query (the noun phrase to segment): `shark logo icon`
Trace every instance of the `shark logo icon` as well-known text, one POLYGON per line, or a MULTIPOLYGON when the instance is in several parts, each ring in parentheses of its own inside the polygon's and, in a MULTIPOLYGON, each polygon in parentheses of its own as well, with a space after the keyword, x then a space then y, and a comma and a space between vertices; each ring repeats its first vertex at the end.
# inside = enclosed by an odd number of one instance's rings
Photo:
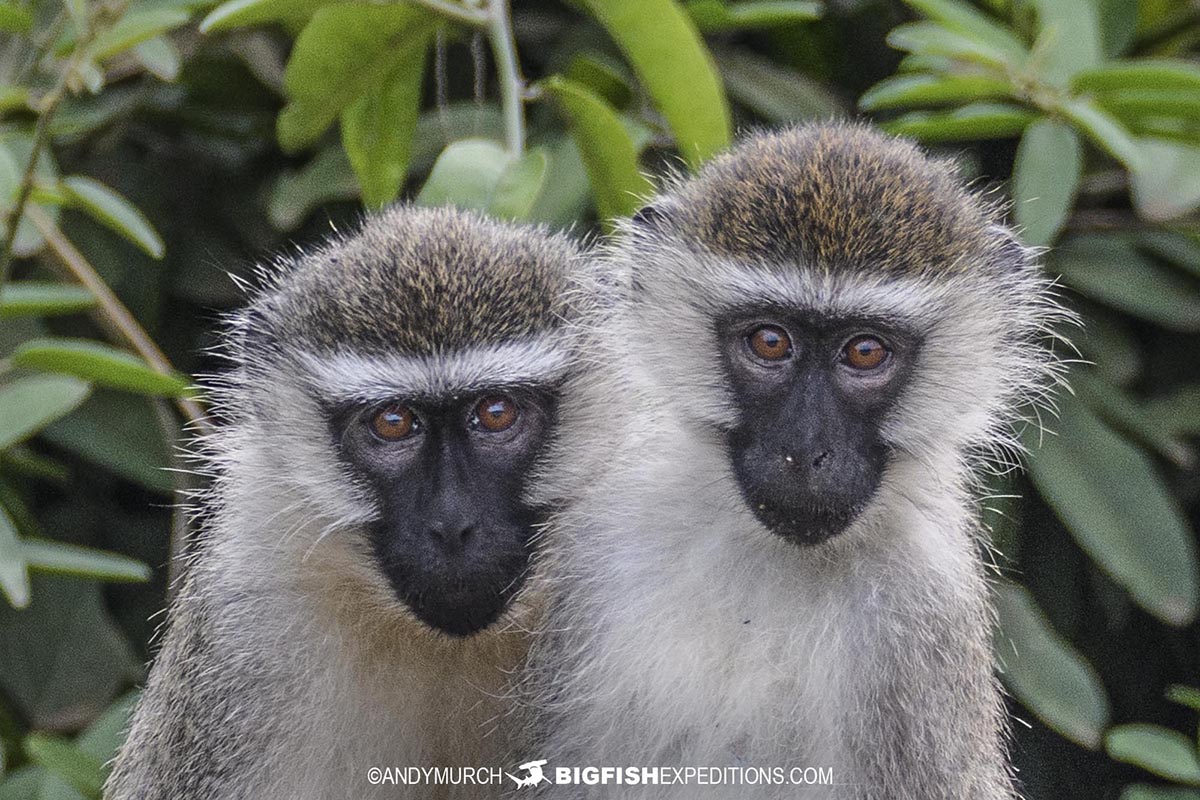
POLYGON ((527 774, 524 778, 519 778, 509 773, 505 773, 509 778, 513 780, 518 788, 529 788, 537 786, 541 782, 550 782, 543 772, 543 766, 547 763, 547 759, 541 759, 528 762, 519 765, 518 769, 525 770, 527 774))

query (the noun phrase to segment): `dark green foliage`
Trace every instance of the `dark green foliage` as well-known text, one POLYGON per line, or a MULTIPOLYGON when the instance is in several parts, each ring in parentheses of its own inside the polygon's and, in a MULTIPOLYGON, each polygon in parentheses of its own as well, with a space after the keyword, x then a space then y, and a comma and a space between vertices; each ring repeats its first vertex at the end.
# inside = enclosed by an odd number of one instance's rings
POLYGON ((204 426, 205 407, 185 376, 224 368, 206 349, 217 342, 218 314, 242 303, 234 278, 249 277, 253 262, 356 222, 362 210, 405 199, 588 232, 634 211, 654 186, 646 175, 696 168, 728 143, 733 131, 864 111, 885 128, 923 140, 1002 202, 1027 243, 1051 248, 1044 262, 1086 327, 1059 331, 1079 349, 1057 411, 1026 431, 1030 471, 996 480, 983 512, 999 554, 997 656, 1018 717, 1016 760, 1029 798, 1200 798, 1195 731, 1200 681, 1200 602, 1196 532, 1200 511, 1200 17, 1189 0, 804 0, 535 0, 514 4, 452 0, 17 0, 0 3, 0 289, 0 799, 95 797, 139 680, 184 522, 169 498, 199 484, 174 454, 185 423, 204 426))

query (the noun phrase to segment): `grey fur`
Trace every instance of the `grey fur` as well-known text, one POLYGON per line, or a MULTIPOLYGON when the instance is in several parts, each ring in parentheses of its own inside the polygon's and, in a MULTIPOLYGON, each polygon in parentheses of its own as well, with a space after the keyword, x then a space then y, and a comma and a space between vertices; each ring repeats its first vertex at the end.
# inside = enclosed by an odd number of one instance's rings
POLYGON ((1022 412, 1044 396, 1059 369, 1045 342, 1064 315, 1030 256, 997 221, 995 210, 911 145, 854 126, 821 125, 753 136, 656 199, 646 222, 627 225, 608 255, 634 286, 630 300, 602 325, 598 368, 576 380, 561 418, 555 473, 540 488, 565 506, 548 536, 544 579, 552 602, 525 676, 529 753, 549 759, 549 765, 831 767, 834 786, 574 788, 555 796, 699 797, 806 797, 842 800, 1008 800, 1016 795, 1005 755, 1006 727, 989 648, 991 621, 976 497, 981 473, 1013 462, 1022 412), (760 301, 836 314, 871 314, 915 324, 925 335, 909 384, 881 427, 892 452, 877 495, 845 532, 816 547, 796 547, 765 530, 744 504, 719 433, 739 415, 725 384, 712 321, 723 309, 760 301))
POLYGON ((367 221, 361 230, 264 271, 264 287, 234 322, 228 345, 234 369, 211 386, 223 425, 199 447, 201 463, 214 477, 213 489, 198 501, 203 532, 166 626, 165 637, 104 795, 111 800, 491 796, 496 788, 445 790, 368 784, 368 767, 499 766, 508 747, 501 725, 509 675, 524 656, 537 597, 522 592, 501 621, 468 639, 449 638, 420 624, 397 599, 375 564, 361 527, 377 514, 371 492, 344 471, 322 412, 331 375, 313 375, 314 365, 341 364, 348 385, 370 371, 372 391, 388 391, 389 369, 412 361, 414 374, 460 374, 478 381, 478 365, 515 352, 521 375, 537 374, 549 352, 573 354, 577 336, 574 324, 597 295, 579 248, 565 237, 449 209, 394 208, 367 221))

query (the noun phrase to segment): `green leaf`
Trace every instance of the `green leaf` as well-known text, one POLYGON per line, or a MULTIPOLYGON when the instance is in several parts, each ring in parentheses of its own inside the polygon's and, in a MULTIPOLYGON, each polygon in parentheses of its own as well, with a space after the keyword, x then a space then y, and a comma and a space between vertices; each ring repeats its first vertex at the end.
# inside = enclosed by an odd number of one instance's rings
POLYGON ((86 398, 91 389, 90 385, 74 378, 63 376, 33 376, 0 385, 0 451, 29 437, 53 421, 71 412, 86 398))
POLYGON ((934 22, 915 22, 901 25, 891 30, 886 37, 887 43, 895 49, 925 56, 938 56, 964 60, 1001 70, 1015 68, 1019 62, 1014 59, 1012 54, 987 42, 947 28, 934 22))
POLYGON ((1111 58, 1125 51, 1136 37, 1139 0, 1099 0, 1099 15, 1104 55, 1111 58))
POLYGON ((1107 308, 1089 305, 1084 314, 1085 323, 1082 331, 1070 328, 1065 335, 1077 345, 1084 358, 1095 363, 1095 368, 1102 377, 1115 385, 1127 386, 1139 377, 1142 367, 1142 359, 1139 347, 1127 318, 1107 308))
POLYGON ((1193 785, 1200 785, 1200 762, 1194 742, 1177 731, 1151 724, 1127 724, 1113 727, 1105 736, 1105 747, 1109 756, 1118 761, 1135 765, 1164 778, 1193 785))
POLYGON ((25 33, 31 30, 33 23, 33 18, 29 11, 17 6, 11 2, 0 3, 0 31, 11 33, 25 33))
POLYGON ((534 148, 529 150, 521 157, 509 163, 497 182, 487 207, 487 211, 497 218, 511 220, 527 220, 539 198, 546 176, 548 164, 548 154, 544 148, 534 148))
POLYGON ((1173 90, 1200 91, 1200 66, 1187 61, 1167 59, 1140 58, 1135 60, 1110 61, 1100 66, 1080 72, 1072 79, 1072 89, 1076 92, 1090 92, 1128 89, 1138 91, 1173 90))
POLYGON ((4 508, 0 505, 0 589, 13 607, 20 609, 28 605, 30 598, 30 584, 24 549, 13 522, 4 508))
POLYGON ((0 683, 7 697, 37 727, 51 727, 83 708, 98 708, 107 705, 118 691, 140 677, 141 661, 106 611, 99 583, 36 573, 32 577, 32 603, 19 612, 0 604, 0 640, 21 646, 0 648, 0 683))
POLYGON ((1168 687, 1164 696, 1170 701, 1190 708, 1200 712, 1200 688, 1193 687, 1175 684, 1168 687))
POLYGON ((144 41, 157 37, 174 28, 184 25, 190 20, 190 16, 186 11, 168 8, 152 8, 140 9, 135 7, 124 14, 117 24, 101 33, 91 45, 92 57, 97 61, 102 61, 125 51, 144 41))
POLYGON ((616 67, 600 56, 587 53, 581 53, 573 56, 563 74, 566 79, 594 93, 616 109, 623 109, 633 101, 633 92, 622 71, 624 66, 616 67))
POLYGON ((1200 146, 1188 145, 1161 139, 1142 139, 1139 144, 1143 162, 1131 173, 1132 196, 1135 208, 1143 218, 1159 222, 1179 218, 1200 206, 1200 146))
POLYGON ((17 86, 0 86, 0 112, 6 112, 11 110, 28 108, 30 96, 28 88, 17 86))
POLYGON ((153 574, 148 566, 137 560, 105 551, 48 540, 28 537, 22 540, 23 553, 30 568, 45 572, 68 575, 110 582, 146 582, 153 574))
POLYGON ((417 204, 429 206, 452 205, 466 209, 485 210, 490 203, 496 186, 512 159, 510 153, 497 141, 471 138, 451 143, 438 158, 416 199, 417 204))
POLYGON ((728 145, 732 137, 732 123, 725 95, 712 58, 690 19, 674 0, 583 0, 584 4, 615 40, 627 57, 672 131, 681 154, 693 169, 728 145))
POLYGON ((360 184, 364 204, 371 208, 379 208, 391 202, 397 197, 406 177, 411 153, 413 136, 419 114, 428 40, 428 36, 422 40, 413 43, 409 58, 398 61, 388 70, 380 75, 377 83, 369 87, 341 113, 342 143, 360 184))
POLYGON ((333 1, 331 0, 231 0, 222 4, 208 14, 200 24, 200 31, 207 34, 225 31, 240 27, 283 21, 294 22, 307 20, 315 10, 333 1))
POLYGON ((417 47, 423 50, 427 38, 437 25, 437 19, 422 9, 410 4, 371 5, 346 4, 320 8, 297 38, 285 71, 284 88, 289 102, 278 117, 277 130, 280 144, 286 151, 295 152, 316 141, 341 113, 370 87, 378 84, 397 62, 406 59, 417 47))
POLYGON ((1055 630, 1026 589, 1007 581, 996 585, 995 597, 999 620, 995 646, 1002 679, 1015 696, 1046 725, 1072 741, 1091 749, 1100 747, 1102 733, 1110 719, 1110 705, 1102 683, 1092 666, 1055 630))
POLYGON ((57 460, 41 455, 23 445, 10 448, 0 454, 0 471, 10 471, 15 474, 48 482, 65 487, 70 483, 70 470, 57 460))
POLYGON ((1151 448, 1181 468, 1190 468, 1196 464, 1196 451, 1179 437, 1173 427, 1150 415, 1128 394, 1105 381, 1088 368, 1080 367, 1072 370, 1069 376, 1069 383, 1083 401, 1113 427, 1128 434, 1144 445, 1151 448))
POLYGON ((553 77, 544 82, 545 88, 560 106, 567 117, 570 131, 575 140, 587 171, 598 213, 603 222, 631 214, 651 190, 651 183, 639 169, 637 151, 628 133, 613 109, 601 98, 579 85, 558 77, 553 77))
POLYGON ((1155 424, 1180 436, 1200 436, 1200 383, 1182 387, 1172 392, 1154 397, 1144 403, 1144 415, 1155 424))
POLYGON ((1200 800, 1200 791, 1180 787, 1156 786, 1138 784, 1126 786, 1122 791, 1119 800, 1200 800))
POLYGON ((1103 57, 1100 26, 1094 0, 1033 0, 1039 16, 1040 29, 1034 50, 1037 55, 1030 62, 1030 66, 1041 82, 1054 87, 1066 88, 1075 74, 1099 64, 1103 57))
POLYGON ((1200 91, 1193 89, 1180 89, 1154 90, 1138 89, 1113 91, 1098 95, 1095 99, 1098 105, 1110 113, 1123 119, 1162 116, 1195 119, 1200 117, 1200 91))
POLYGON ((189 382, 183 375, 159 373, 135 354, 87 339, 43 338, 33 340, 18 347, 11 356, 14 365, 31 369, 73 375, 103 386, 153 396, 178 397, 188 394, 189 382))
POLYGON ((1138 248, 1189 273, 1200 279, 1200 237, 1194 234, 1189 235, 1185 233, 1159 229, 1144 231, 1138 236, 1138 248))
POLYGON ((295 171, 281 173, 271 191, 267 211, 272 224, 280 231, 290 231, 296 228, 314 211, 327 202, 354 199, 360 196, 359 184, 343 148, 332 146, 324 149, 303 167, 295 171))
POLYGON ((42 433, 42 438, 122 477, 161 494, 170 495, 174 489, 174 482, 165 468, 171 461, 158 418, 144 397, 100 390, 75 412, 47 427, 42 433))
POLYGON ((1193 282, 1176 270, 1143 255, 1129 238, 1113 234, 1095 234, 1071 239, 1050 254, 1047 265, 1050 271, 1059 273, 1073 287, 1083 294, 1108 305, 1173 330, 1188 331, 1200 330, 1200 296, 1193 282))
POLYGON ((536 148, 517 160, 498 142, 485 139, 464 139, 449 145, 438 158, 415 202, 422 205, 452 205, 462 208, 484 211, 501 218, 526 218, 532 210, 542 187, 547 166, 546 153, 536 148))
POLYGON ((882 128, 892 134, 913 137, 926 142, 969 140, 987 140, 1017 136, 1038 116, 1021 107, 1002 104, 977 103, 949 112, 913 112, 883 124, 882 128))
POLYGON ((1031 453, 1029 471, 1035 485, 1055 511, 1083 550, 1146 610, 1169 625, 1186 626, 1196 615, 1200 583, 1195 539, 1176 502, 1144 453, 1101 422, 1086 406, 1066 393, 1058 398, 1061 414, 1053 426, 1058 435, 1045 436, 1039 449, 1036 442, 1029 442, 1031 453))
POLYGON ((419 117, 413 143, 413 151, 410 161, 410 173, 427 173, 447 146, 460 139, 476 138, 503 140, 505 135, 503 116, 499 107, 494 104, 479 105, 469 101, 452 102, 444 109, 436 109, 425 112, 419 117))
POLYGON ((878 83, 860 97, 858 106, 865 110, 879 110, 903 107, 922 106, 953 105, 984 100, 997 100, 1009 98, 1014 93, 1011 85, 1004 79, 983 75, 946 75, 912 74, 895 76, 878 83))
POLYGON ((1116 119, 1089 101, 1074 99, 1068 99, 1061 102, 1058 110, 1085 133, 1098 145, 1132 171, 1136 172, 1142 164, 1143 158, 1142 150, 1130 134, 1116 119))
POLYGON ((1014 215, 1026 245, 1045 246, 1053 242, 1070 213, 1082 173, 1083 163, 1080 143, 1073 128, 1057 120, 1047 118, 1036 121, 1026 128, 1017 151, 1013 183, 1014 215))
POLYGON ((80 750, 101 760, 102 763, 107 763, 116 753, 124 739, 128 724, 138 697, 138 691, 131 691, 116 699, 102 715, 88 726, 86 730, 80 734, 75 743, 80 750))
POLYGON ((783 66, 745 50, 721 50, 718 63, 730 97, 771 122, 790 122, 814 118, 821 119, 846 115, 848 110, 845 103, 819 82, 795 70, 783 66))
POLYGON ((25 738, 24 749, 30 760, 65 780, 73 787, 89 798, 99 798, 105 777, 103 765, 100 760, 81 751, 67 740, 43 734, 34 733, 25 738))
POLYGON ((72 314, 94 307, 96 300, 95 296, 87 289, 81 286, 32 281, 21 281, 6 284, 0 297, 0 319, 18 316, 46 316, 72 314))
POLYGON ((686 9, 699 29, 704 32, 715 32, 787 25, 819 19, 823 11, 821 3, 804 0, 749 0, 728 4, 722 0, 693 0, 687 3, 686 9))
POLYGON ((160 36, 141 42, 135 46, 134 51, 137 58, 148 71, 161 80, 170 82, 177 79, 182 67, 181 54, 168 37, 160 36))
POLYGON ((122 196, 99 181, 83 176, 68 176, 60 183, 73 204, 86 211, 95 219, 128 239, 153 258, 160 259, 164 256, 164 246, 161 238, 155 229, 136 207, 122 196))
POLYGON ((1003 25, 989 17, 967 3, 956 0, 906 0, 907 4, 947 28, 977 40, 1004 54, 1011 63, 1020 64, 1028 54, 1024 45, 1018 37, 1003 25))
MULTIPOLYGON (((10 206, 15 200, 19 184, 19 178, 32 153, 33 147, 32 133, 22 126, 11 126, 6 129, 0 127, 0 209, 10 206)), ((13 255, 23 258, 37 254, 45 246, 45 239, 37 228, 27 216, 23 216, 17 227, 17 235, 13 245, 13 255)), ((52 153, 44 149, 35 169, 35 177, 40 185, 54 185, 58 179, 58 170, 52 153)), ((57 223, 61 212, 56 206, 34 203, 48 218, 57 223)))

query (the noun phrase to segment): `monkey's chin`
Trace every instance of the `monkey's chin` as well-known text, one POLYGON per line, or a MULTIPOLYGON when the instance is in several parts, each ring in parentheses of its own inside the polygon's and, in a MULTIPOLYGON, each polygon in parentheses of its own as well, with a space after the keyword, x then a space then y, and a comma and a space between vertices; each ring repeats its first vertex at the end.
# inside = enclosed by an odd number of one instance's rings
POLYGON ((858 505, 844 508, 822 508, 782 509, 759 503, 752 506, 755 516, 764 527, 787 542, 803 547, 819 546, 846 531, 862 510, 858 505))
POLYGON ((497 591, 473 591, 467 592, 418 594, 398 592, 401 600, 408 609, 420 622, 441 633, 460 638, 466 638, 485 630, 499 619, 508 607, 512 597, 512 592, 497 591))

